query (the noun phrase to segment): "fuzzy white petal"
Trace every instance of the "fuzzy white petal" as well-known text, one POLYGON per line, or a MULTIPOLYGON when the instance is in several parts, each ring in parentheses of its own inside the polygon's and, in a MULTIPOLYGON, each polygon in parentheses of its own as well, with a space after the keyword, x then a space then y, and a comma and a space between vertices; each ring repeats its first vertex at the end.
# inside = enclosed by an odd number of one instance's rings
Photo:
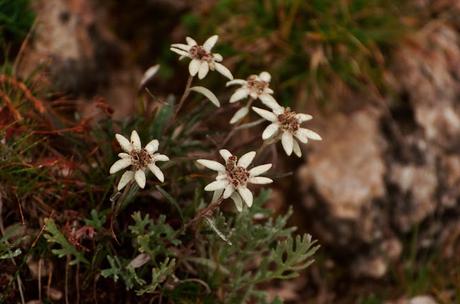
POLYGON ((134 172, 132 171, 126 171, 121 177, 119 182, 117 186, 117 190, 119 191, 123 189, 128 183, 134 179, 134 172))
POLYGON ((171 51, 176 53, 182 56, 178 59, 180 59, 181 61, 182 57, 186 57, 190 58, 191 57, 189 53, 189 52, 176 48, 170 48, 171 51))
POLYGON ((213 192, 213 196, 211 202, 212 203, 216 202, 222 195, 224 191, 224 189, 221 189, 217 190, 213 192))
POLYGON ((253 177, 257 176, 266 172, 271 169, 272 165, 273 164, 266 164, 258 166, 257 166, 249 170, 250 176, 253 177))
POLYGON ((133 149, 138 151, 142 148, 141 145, 141 141, 139 136, 136 130, 133 130, 130 137, 132 146, 133 146, 133 149))
POLYGON ((139 87, 142 87, 154 77, 158 71, 160 67, 160 65, 158 64, 153 66, 152 66, 146 70, 140 83, 139 87))
POLYGON ((226 86, 237 85, 243 85, 247 84, 247 81, 242 79, 233 79, 235 80, 228 81, 226 84, 226 86))
POLYGON ((270 82, 271 80, 271 76, 268 72, 264 71, 262 72, 261 72, 259 76, 260 80, 267 82, 270 82))
POLYGON ((214 93, 213 93, 208 89, 204 87, 200 86, 195 86, 189 89, 192 91, 194 91, 199 93, 203 95, 208 99, 215 105, 218 107, 220 107, 220 103, 218 99, 215 95, 214 93))
POLYGON ((223 198, 226 199, 228 198, 234 193, 235 189, 231 183, 229 183, 225 188, 223 195, 223 198))
POLYGON ((225 149, 221 149, 220 151, 219 149, 219 152, 223 159, 227 162, 228 158, 232 156, 231 152, 225 149))
POLYGON ((256 154, 256 152, 254 151, 250 151, 252 152, 249 152, 240 157, 237 163, 237 165, 243 167, 243 168, 247 168, 250 165, 254 158, 256 154))
POLYGON ((247 88, 239 88, 234 92, 230 98, 230 103, 233 103, 246 98, 248 97, 249 91, 247 88))
POLYGON ((266 127, 262 134, 262 139, 266 140, 267 139, 273 136, 279 129, 279 124, 277 123, 273 123, 266 127))
POLYGON ((213 35, 207 39, 203 45, 203 47, 206 51, 210 52, 212 48, 213 48, 216 43, 218 39, 218 35, 213 35))
POLYGON ((293 145, 293 151, 294 153, 297 157, 301 157, 302 156, 302 152, 299 144, 296 140, 294 140, 293 145))
POLYGON ((226 180, 227 178, 227 176, 226 171, 220 171, 216 177, 216 180, 226 180))
POLYGON ((109 171, 111 175, 131 165, 132 163, 130 158, 124 158, 117 160, 111 167, 109 171))
POLYGON ((152 139, 145 147, 146 151, 149 153, 153 153, 157 151, 159 146, 159 141, 155 139, 152 139))
POLYGON ((215 161, 203 159, 198 159, 197 162, 202 165, 212 170, 217 171, 225 171, 225 166, 215 161))
POLYGON ((259 95, 259 99, 263 102, 262 103, 269 107, 273 109, 281 106, 277 103, 277 102, 272 95, 263 93, 264 94, 259 95))
POLYGON ((194 39, 190 37, 186 37, 186 41, 189 46, 193 46, 197 45, 197 43, 194 39))
POLYGON ((238 187, 238 191, 244 201, 247 205, 249 207, 251 207, 253 203, 253 195, 251 191, 248 188, 244 187, 240 187, 239 189, 238 187))
POLYGON ((240 109, 233 115, 233 116, 230 121, 230 124, 234 124, 241 120, 243 118, 248 114, 249 110, 249 108, 248 107, 244 107, 240 109))
POLYGON ((269 178, 265 177, 258 176, 256 177, 252 177, 248 179, 248 182, 254 184, 269 184, 273 182, 273 180, 269 178))
POLYGON ((277 116, 273 113, 263 109, 255 107, 252 107, 253 110, 259 115, 267 120, 272 122, 276 122, 277 120, 277 116))
POLYGON ((164 182, 164 176, 163 172, 159 169, 159 167, 152 163, 148 165, 148 167, 153 174, 157 177, 159 181, 164 182))
POLYGON ((279 105, 275 106, 277 107, 272 108, 272 110, 275 115, 279 115, 284 113, 286 109, 283 107, 279 105))
POLYGON ((233 79, 233 76, 229 69, 227 68, 223 65, 221 63, 215 62, 215 70, 216 70, 221 74, 227 78, 231 80, 233 79))
POLYGON ((296 115, 297 120, 298 118, 299 123, 300 123, 311 120, 313 118, 312 116, 308 114, 299 113, 297 114, 296 115))
POLYGON ((308 143, 309 139, 307 135, 306 136, 305 132, 299 131, 302 129, 298 129, 300 130, 297 130, 294 134, 297 139, 302 143, 304 144, 308 143))
POLYGON ((200 66, 199 68, 198 77, 199 79, 203 79, 207 74, 209 70, 209 66, 208 63, 203 61, 200 66))
POLYGON ((191 49, 191 45, 180 43, 176 43, 171 45, 172 48, 176 48, 181 50, 188 51, 191 49))
POLYGON ((201 64, 201 61, 197 59, 192 59, 189 64, 189 72, 191 76, 195 76, 197 74, 201 64))
POLYGON ((121 158, 130 158, 131 156, 127 153, 118 153, 118 157, 121 158))
POLYGON ((169 161, 169 157, 163 154, 154 154, 154 160, 157 161, 169 161))
POLYGON ((122 149, 127 152, 131 152, 133 148, 132 145, 128 139, 123 136, 119 134, 116 134, 115 136, 122 149))
POLYGON ((212 56, 213 54, 213 60, 216 62, 221 62, 223 59, 222 55, 221 55, 217 53, 213 53, 212 56))
POLYGON ((215 190, 225 189, 228 184, 228 181, 226 180, 217 180, 207 185, 204 189, 206 191, 217 191, 215 190))
POLYGON ((298 140, 306 139, 304 138, 309 139, 307 138, 314 140, 322 140, 321 136, 315 132, 311 130, 303 128, 299 128, 296 133, 296 137, 300 139, 298 140))
POLYGON ((134 178, 139 187, 143 189, 145 186, 146 182, 146 178, 145 174, 143 170, 140 169, 136 171, 134 175, 134 178))
POLYGON ((282 139, 281 137, 282 145, 287 155, 289 156, 292 154, 293 150, 293 140, 294 142, 293 136, 291 133, 287 132, 283 132, 282 139))
POLYGON ((241 197, 238 193, 234 192, 231 196, 231 199, 234 201, 236 209, 240 212, 242 211, 243 207, 243 203, 241 197))

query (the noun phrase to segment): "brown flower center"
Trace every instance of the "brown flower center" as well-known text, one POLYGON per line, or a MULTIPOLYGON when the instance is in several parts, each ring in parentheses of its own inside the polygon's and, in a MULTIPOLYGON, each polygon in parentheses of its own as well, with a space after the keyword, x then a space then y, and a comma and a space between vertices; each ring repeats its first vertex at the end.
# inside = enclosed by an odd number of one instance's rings
POLYGON ((259 80, 257 75, 252 75, 248 77, 247 81, 247 85, 250 90, 254 91, 258 94, 261 95, 268 86, 268 83, 264 81, 260 80, 259 80))
POLYGON ((237 166, 237 157, 235 156, 230 156, 226 163, 226 171, 228 180, 230 181, 235 188, 241 185, 242 186, 246 185, 247 181, 249 177, 249 173, 247 169, 240 166, 237 166))
POLYGON ((286 108, 283 114, 278 115, 278 120, 280 123, 281 127, 283 130, 291 132, 291 133, 296 131, 300 128, 300 124, 297 118, 296 117, 296 113, 290 110, 290 108, 286 108))
POLYGON ((140 149, 142 150, 132 150, 130 153, 132 164, 133 169, 136 170, 143 169, 147 167, 147 165, 151 163, 152 159, 151 155, 144 149, 140 149))
POLYGON ((211 53, 207 52, 202 46, 196 45, 189 50, 190 55, 193 57, 193 58, 206 61, 211 61, 213 57, 211 53))

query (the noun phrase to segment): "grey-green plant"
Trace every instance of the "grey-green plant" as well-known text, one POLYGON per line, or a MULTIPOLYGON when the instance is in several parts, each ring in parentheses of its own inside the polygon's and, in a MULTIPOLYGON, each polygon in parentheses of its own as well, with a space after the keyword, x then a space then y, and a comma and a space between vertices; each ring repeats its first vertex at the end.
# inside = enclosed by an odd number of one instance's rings
MULTIPOLYGON (((267 205, 273 198, 267 185, 278 180, 281 174, 272 164, 277 141, 289 155, 293 152, 300 157, 298 149, 309 139, 321 138, 299 125, 313 117, 306 114, 297 114, 278 105, 275 98, 278 94, 268 87, 269 73, 263 73, 266 77, 237 81, 246 93, 248 114, 236 123, 227 123, 227 112, 239 111, 244 105, 224 102, 225 86, 210 89, 202 85, 207 74, 234 79, 220 55, 210 51, 219 38, 213 35, 202 46, 189 37, 186 44, 173 44, 180 55, 190 60, 188 80, 181 96, 168 95, 160 101, 146 85, 157 76, 147 73, 140 89, 136 115, 117 121, 108 115, 93 125, 69 126, 59 138, 47 136, 66 125, 68 119, 59 115, 57 111, 50 111, 45 123, 33 116, 22 122, 22 129, 49 128, 43 137, 32 132, 25 136, 14 124, 0 133, 5 144, 0 149, 1 156, 9 157, 14 163, 0 163, 0 173, 5 191, 30 197, 40 208, 41 219, 30 227, 37 237, 22 249, 5 236, 0 240, 0 256, 21 260, 48 259, 62 272, 54 272, 51 278, 64 285, 66 299, 83 291, 109 285, 118 286, 113 291, 121 302, 136 296, 139 303, 167 301, 174 303, 270 303, 265 286, 275 280, 287 280, 296 277, 314 261, 312 257, 319 247, 309 234, 298 234, 287 224, 292 208, 285 214, 273 213, 267 205), (271 119, 258 119, 249 106, 256 103, 265 108, 264 116, 271 119), (261 87, 270 95, 257 100, 251 95, 261 87), (241 145, 243 131, 252 134, 251 140, 241 145), (271 124, 270 136, 263 136, 261 126, 267 128, 271 124), (68 288, 72 283, 78 283, 78 290, 68 288), (9 240, 5 251, 2 246, 4 239, 9 240), (16 185, 29 182, 28 187, 16 185), (153 110, 146 105, 154 105, 153 110)), ((26 115, 40 115, 26 106, 26 115)), ((12 107, 22 105, 19 99, 12 102, 12 107)), ((35 216, 26 209, 26 217, 35 216)), ((271 303, 282 303, 278 297, 271 303)))

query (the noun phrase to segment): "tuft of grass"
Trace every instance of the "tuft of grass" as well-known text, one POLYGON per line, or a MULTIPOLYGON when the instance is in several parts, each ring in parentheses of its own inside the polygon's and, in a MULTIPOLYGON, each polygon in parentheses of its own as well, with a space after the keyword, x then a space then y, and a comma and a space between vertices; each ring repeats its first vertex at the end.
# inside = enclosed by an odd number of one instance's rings
POLYGON ((19 44, 25 36, 32 25, 35 16, 30 7, 30 0, 0 0, 0 46, 2 49, 8 46, 8 44, 19 44))
POLYGON ((383 71, 386 63, 384 57, 385 52, 404 35, 406 28, 401 21, 405 4, 382 0, 355 0, 347 1, 325 0, 304 1, 300 0, 283 1, 273 0, 268 1, 220 0, 210 9, 199 15, 193 12, 185 16, 182 21, 187 30, 204 38, 218 27, 221 38, 227 44, 220 49, 226 56, 232 56, 232 61, 239 64, 235 74, 239 79, 266 69, 272 73, 279 89, 278 96, 283 103, 292 104, 296 101, 302 103, 309 101, 324 102, 331 98, 330 87, 342 82, 352 89, 365 91, 369 84, 384 89, 383 71))
MULTIPOLYGON (((400 263, 393 265, 390 273, 389 280, 391 286, 386 287, 387 291, 391 290, 393 295, 403 296, 408 298, 423 295, 430 295, 440 303, 454 303, 453 301, 460 299, 460 273, 457 266, 459 261, 457 256, 446 258, 443 254, 441 248, 430 248, 424 249, 420 246, 419 227, 414 227, 413 231, 408 235, 404 243, 404 249, 400 263)), ((380 294, 377 290, 375 294, 380 294)))

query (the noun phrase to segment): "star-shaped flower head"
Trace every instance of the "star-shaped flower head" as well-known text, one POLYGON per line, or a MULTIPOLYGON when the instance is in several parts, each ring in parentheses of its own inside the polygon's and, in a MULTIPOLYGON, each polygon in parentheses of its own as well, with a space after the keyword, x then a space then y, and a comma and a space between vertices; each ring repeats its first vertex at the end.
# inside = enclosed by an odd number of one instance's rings
POLYGON ((182 56, 179 58, 181 59, 186 57, 191 59, 189 66, 189 72, 192 77, 198 74, 198 79, 203 79, 207 74, 209 70, 216 71, 229 79, 233 79, 231 72, 226 67, 220 63, 224 59, 220 54, 211 52, 218 39, 218 35, 213 35, 205 41, 204 45, 198 45, 196 41, 190 37, 186 37, 187 44, 172 44, 170 50, 182 56))
POLYGON ((164 180, 164 176, 162 172, 156 164, 157 161, 168 161, 169 159, 165 154, 154 153, 158 150, 159 144, 158 140, 155 139, 151 141, 143 148, 142 148, 140 139, 138 134, 134 129, 131 134, 130 141, 120 134, 116 134, 116 138, 121 147, 125 152, 117 154, 121 158, 113 164, 110 169, 110 174, 113 174, 121 170, 131 166, 130 170, 126 171, 122 176, 118 184, 117 189, 120 190, 124 188, 130 181, 134 179, 140 188, 144 188, 146 183, 145 170, 148 168, 162 183, 164 180))
POLYGON ((254 151, 246 153, 239 159, 235 156, 231 154, 228 150, 223 149, 218 151, 225 161, 225 165, 212 160, 201 159, 197 160, 198 163, 218 173, 215 181, 207 185, 204 189, 206 191, 214 191, 214 197, 220 197, 222 194, 224 199, 232 198, 238 211, 242 211, 244 201, 248 207, 251 207, 253 202, 253 194, 247 187, 249 183, 256 184, 268 184, 273 182, 270 178, 258 176, 268 171, 272 166, 272 164, 265 164, 248 169, 256 154, 254 151))
MULTIPOLYGON (((268 72, 264 71, 257 75, 250 75, 246 80, 242 79, 237 79, 227 82, 227 86, 234 85, 240 85, 241 87, 237 89, 234 93, 230 98, 230 104, 250 97, 254 100, 259 99, 266 105, 272 108, 279 106, 275 99, 272 97, 273 91, 269 86, 271 76, 268 72)), ((249 110, 248 106, 246 106, 237 111, 229 123, 235 123, 242 119, 248 114, 249 110)))
POLYGON ((252 107, 255 112, 265 119, 272 123, 263 131, 262 138, 265 140, 280 136, 281 138, 282 145, 287 155, 290 156, 294 152, 299 158, 302 154, 298 141, 297 140, 303 143, 307 143, 309 139, 316 140, 321 140, 320 135, 308 129, 300 127, 302 123, 312 119, 311 115, 301 113, 297 113, 291 110, 289 107, 285 108, 281 106, 272 108, 272 112, 256 107, 252 107))

